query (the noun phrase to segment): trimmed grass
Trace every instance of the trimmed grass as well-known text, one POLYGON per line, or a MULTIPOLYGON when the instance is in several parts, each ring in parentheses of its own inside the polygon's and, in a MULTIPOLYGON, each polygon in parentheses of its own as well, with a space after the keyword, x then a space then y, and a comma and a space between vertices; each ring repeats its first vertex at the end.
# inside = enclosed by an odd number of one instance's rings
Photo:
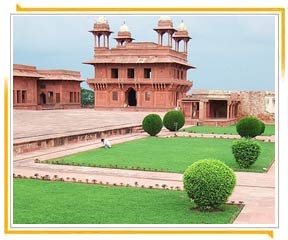
POLYGON ((232 223, 241 210, 241 206, 223 205, 221 211, 207 213, 191 210, 194 206, 189 199, 184 191, 179 191, 148 189, 140 189, 129 187, 114 187, 62 182, 54 182, 38 180, 24 179, 14 179, 13 192, 14 196, 13 203, 13 220, 14 224, 204 224, 219 224, 232 223))
MULTIPOLYGON (((195 126, 181 130, 182 131, 197 133, 219 134, 239 135, 238 134, 236 130, 236 125, 232 125, 230 126, 223 127, 207 126, 195 126)), ((270 136, 275 135, 275 125, 265 125, 265 132, 261 135, 264 136, 270 136)))
POLYGON ((240 169, 233 156, 231 146, 234 140, 222 139, 194 138, 182 137, 167 138, 148 137, 147 138, 115 145, 110 149, 106 149, 102 148, 79 153, 73 155, 62 157, 57 159, 49 160, 50 163, 67 164, 115 168, 136 169, 137 167, 142 170, 157 171, 178 172, 183 173, 188 166, 198 160, 208 158, 214 158, 222 161, 234 170, 241 171, 264 172, 263 168, 268 168, 274 158, 274 154, 275 148, 274 143, 269 143, 259 142, 262 147, 262 151, 258 160, 248 169, 240 169))

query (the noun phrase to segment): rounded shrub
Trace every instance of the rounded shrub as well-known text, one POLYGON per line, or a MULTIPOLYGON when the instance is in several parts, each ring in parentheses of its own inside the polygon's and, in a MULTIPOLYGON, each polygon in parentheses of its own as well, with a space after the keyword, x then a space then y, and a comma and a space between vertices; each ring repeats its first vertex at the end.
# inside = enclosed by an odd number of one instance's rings
POLYGON ((265 125, 263 121, 259 120, 260 126, 260 134, 259 135, 263 134, 265 130, 265 125))
POLYGON ((185 119, 184 115, 181 111, 175 110, 173 110, 166 113, 163 119, 163 123, 166 128, 171 131, 177 131, 183 127, 185 123, 185 119))
POLYGON ((248 139, 242 138, 242 139, 235 141, 232 145, 232 152, 236 161, 239 165, 240 167, 245 168, 249 168, 258 158, 261 152, 261 148, 260 144, 256 141, 252 139, 248 139))
POLYGON ((156 114, 149 114, 143 119, 142 123, 142 127, 146 133, 147 132, 150 136, 156 136, 161 130, 163 126, 163 124, 162 120, 160 116, 156 114))
POLYGON ((236 125, 236 129, 238 133, 241 137, 249 138, 253 138, 259 135, 260 135, 261 129, 262 128, 260 122, 257 118, 250 116, 249 117, 245 117, 240 119, 237 123, 236 125))
POLYGON ((196 162, 189 166, 185 171, 183 177, 184 188, 189 196, 194 202, 200 210, 204 211, 211 210, 217 208, 221 205, 226 202, 228 198, 232 193, 236 183, 236 177, 232 169, 219 160, 213 159, 204 159, 196 162))

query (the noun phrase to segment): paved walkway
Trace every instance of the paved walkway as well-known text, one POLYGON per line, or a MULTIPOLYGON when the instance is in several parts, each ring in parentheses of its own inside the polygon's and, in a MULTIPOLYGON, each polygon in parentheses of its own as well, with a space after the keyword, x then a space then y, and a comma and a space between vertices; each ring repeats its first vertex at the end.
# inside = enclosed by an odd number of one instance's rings
MULTIPOLYGON (((73 181, 92 182, 96 180, 99 184, 100 180, 104 184, 130 185, 139 187, 143 186, 147 187, 151 186, 161 188, 164 186, 170 188, 178 188, 183 189, 182 180, 182 174, 130 170, 112 169, 98 168, 75 166, 66 166, 35 163, 34 161, 37 157, 40 161, 97 148, 102 144, 88 141, 87 142, 52 148, 14 156, 14 174, 28 177, 33 176, 37 173, 40 176, 49 175, 51 179, 56 178, 62 178, 66 181, 73 181)), ((236 172, 237 182, 234 192, 228 201, 240 202, 244 202, 245 206, 233 224, 275 224, 275 171, 274 164, 267 173, 250 173, 236 172)), ((129 134, 115 137, 110 139, 113 144, 129 141, 146 137, 146 133, 140 134, 129 134)), ((178 132, 177 135, 188 135, 200 137, 204 137, 235 138, 235 136, 223 135, 195 134, 182 133, 178 132)), ((160 135, 164 137, 174 135, 166 131, 162 131, 160 135)), ((264 137, 264 140, 275 141, 271 137, 264 137)))

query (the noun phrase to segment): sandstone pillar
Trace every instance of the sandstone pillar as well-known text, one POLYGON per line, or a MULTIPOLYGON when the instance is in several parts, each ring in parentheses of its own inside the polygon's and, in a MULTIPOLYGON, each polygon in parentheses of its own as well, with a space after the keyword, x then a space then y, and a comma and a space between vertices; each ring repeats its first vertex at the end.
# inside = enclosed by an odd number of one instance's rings
POLYGON ((230 102, 227 101, 227 119, 230 119, 230 102))
POLYGON ((207 106, 206 102, 202 101, 200 101, 199 104, 199 120, 203 120, 206 119, 207 110, 207 106))
POLYGON ((94 48, 96 48, 97 47, 96 42, 96 35, 94 35, 94 48))

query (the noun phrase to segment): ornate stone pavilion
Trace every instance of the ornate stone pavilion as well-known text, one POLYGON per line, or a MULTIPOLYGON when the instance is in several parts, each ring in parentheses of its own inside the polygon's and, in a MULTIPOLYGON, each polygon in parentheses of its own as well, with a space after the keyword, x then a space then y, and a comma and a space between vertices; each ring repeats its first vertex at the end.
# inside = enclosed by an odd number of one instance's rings
POLYGON ((67 70, 37 70, 35 66, 22 65, 18 64, 13 64, 13 109, 30 109, 34 110, 49 109, 63 109, 80 108, 81 99, 80 84, 83 80, 80 75, 80 72, 67 70))
POLYGON ((113 32, 110 29, 108 22, 105 17, 99 17, 91 31, 94 37, 94 59, 83 63, 94 66, 94 78, 86 80, 95 93, 95 109, 118 109, 151 110, 160 111, 177 107, 181 100, 192 86, 192 82, 187 80, 187 70, 195 68, 187 62, 188 43, 190 39, 186 26, 182 21, 176 30, 169 16, 161 16, 158 22, 158 26, 154 30, 158 36, 158 43, 150 42, 135 42, 129 29, 125 22, 121 27, 115 39, 118 45, 113 48, 109 47, 110 36, 113 32))

